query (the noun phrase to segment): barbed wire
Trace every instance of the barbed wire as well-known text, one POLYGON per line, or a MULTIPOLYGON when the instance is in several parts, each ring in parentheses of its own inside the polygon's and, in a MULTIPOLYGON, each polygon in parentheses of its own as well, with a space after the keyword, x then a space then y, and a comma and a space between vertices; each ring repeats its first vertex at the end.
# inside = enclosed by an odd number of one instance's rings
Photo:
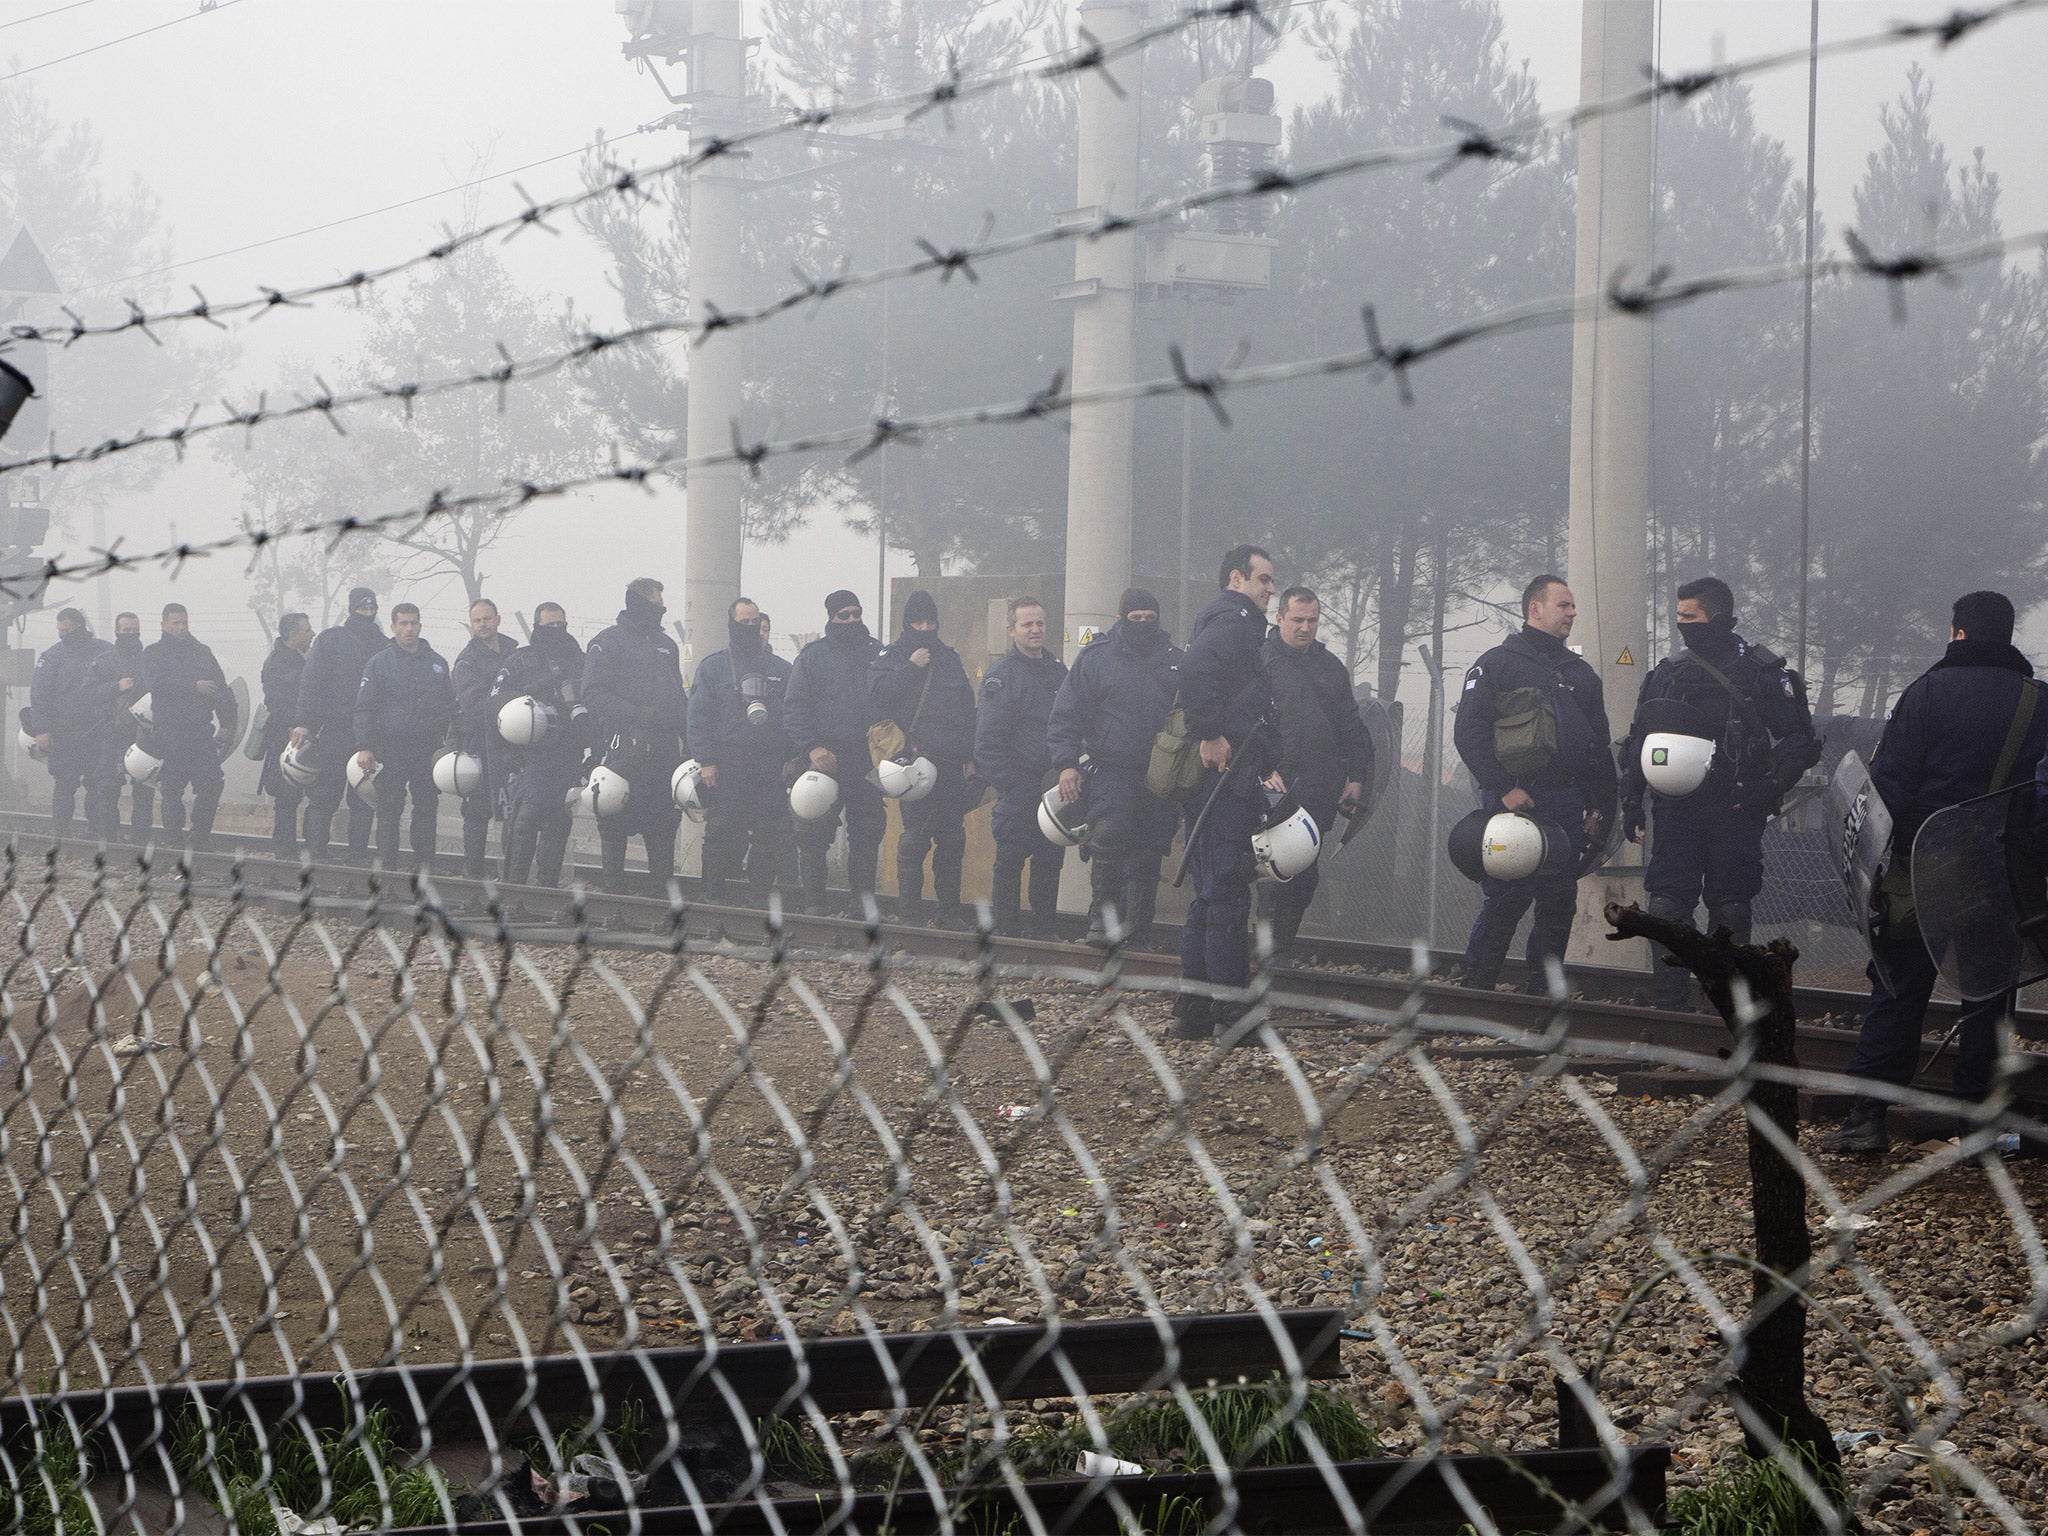
MULTIPOLYGON (((1389 342, 1372 304, 1361 306, 1363 348, 1250 368, 1233 366, 1200 375, 1191 371, 1177 346, 1169 347, 1170 375, 1118 385, 1070 390, 1061 371, 1043 389, 1023 399, 907 417, 877 414, 858 425, 777 440, 746 441, 733 423, 731 448, 704 453, 661 453, 589 473, 543 481, 525 480, 482 491, 435 490, 419 505, 375 514, 347 514, 279 528, 257 527, 213 539, 181 541, 146 553, 124 553, 118 542, 75 562, 60 555, 0 579, 0 595, 37 597, 51 582, 83 580, 147 565, 179 570, 189 561, 247 548, 254 557, 283 540, 417 530, 445 516, 492 509, 505 516, 539 501, 613 484, 638 485, 693 469, 737 463, 756 475, 770 459, 848 448, 850 465, 893 443, 915 445, 927 436, 963 429, 1051 420, 1083 405, 1185 395, 1200 400, 1226 429, 1233 424, 1223 399, 1230 393, 1310 378, 1365 373, 1392 380, 1404 404, 1413 404, 1412 370, 1480 341, 1556 326, 1605 310, 1641 318, 1713 295, 1758 291, 1802 279, 1807 269, 1802 262, 1722 270, 1681 281, 1663 267, 1638 283, 1618 269, 1603 290, 1533 299, 1471 316, 1429 334, 1389 342)), ((2048 228, 1956 247, 1878 254, 1859 238, 1847 242, 1852 254, 1815 263, 1816 274, 1885 282, 1896 302, 1909 282, 1952 280, 1962 270, 2019 254, 2048 250, 2048 228)))
MULTIPOLYGON (((466 231, 449 231, 441 242, 408 258, 293 289, 259 284, 255 295, 216 305, 194 285, 194 304, 151 312, 129 297, 125 318, 95 324, 64 308, 69 324, 48 327, 26 323, 8 326, 0 347, 28 343, 71 345, 86 339, 141 333, 156 341, 155 330, 196 321, 219 327, 229 318, 266 315, 278 309, 306 307, 323 296, 354 295, 415 269, 442 262, 486 240, 514 237, 534 227, 553 230, 548 221, 604 197, 645 198, 650 184, 724 158, 742 158, 758 145, 793 134, 815 132, 833 124, 900 111, 909 122, 935 111, 947 115, 956 106, 1027 80, 1055 81, 1099 70, 1118 92, 1110 67, 1164 39, 1203 23, 1239 19, 1271 29, 1268 12, 1292 6, 1268 6, 1264 0, 1219 0, 1182 9, 1167 19, 1106 44, 1081 28, 1081 43, 1043 60, 969 76, 952 60, 944 77, 928 87, 849 104, 795 108, 761 125, 710 137, 702 145, 647 169, 616 167, 604 181, 552 199, 537 200, 515 185, 527 206, 509 215, 466 231)), ((2048 0, 2007 0, 2008 4, 2041 4, 2048 0)))
MULTIPOLYGON (((1289 170, 1269 169, 1125 214, 1107 214, 1089 223, 1056 223, 997 240, 984 234, 968 245, 943 248, 925 236, 913 241, 923 255, 895 265, 816 278, 799 271, 797 285, 752 309, 726 311, 707 303, 707 314, 665 318, 588 334, 565 348, 521 361, 499 344, 499 365, 439 379, 368 385, 340 393, 315 374, 317 392, 274 407, 265 392, 249 409, 222 400, 222 414, 201 421, 197 404, 178 426, 143 430, 68 452, 57 450, 0 463, 0 473, 92 463, 146 446, 171 446, 182 457, 186 444, 209 435, 318 415, 342 432, 337 413, 372 404, 398 404, 409 414, 415 402, 487 385, 499 388, 501 409, 508 386, 546 377, 620 348, 679 336, 699 344, 717 333, 749 327, 862 290, 936 273, 943 283, 956 274, 978 282, 977 264, 1038 248, 1156 226, 1192 213, 1253 197, 1295 194, 1336 179, 1369 171, 1430 164, 1433 178, 1472 160, 1517 161, 1526 158, 1526 143, 1667 97, 1685 100, 1711 87, 1808 58, 1808 49, 1783 50, 1685 75, 1658 78, 1623 95, 1535 116, 1496 131, 1450 117, 1457 136, 1427 144, 1356 151, 1289 170)), ((2021 11, 2041 9, 2048 0, 2005 0, 1998 5, 1927 22, 1903 22, 1822 47, 1823 57, 1932 37, 1947 47, 1969 32, 2021 11)), ((15 342, 72 341, 135 329, 149 335, 157 322, 131 303, 131 319, 108 329, 53 330, 24 325, 11 328, 0 354, 15 342)), ((1137 35, 1148 42, 1195 19, 1244 14, 1260 19, 1274 7, 1255 0, 1224 0, 1137 35)), ((1069 54, 1046 66, 1071 73, 1090 66, 1069 54)), ((910 99, 937 100, 931 91, 910 99)))
MULTIPOLYGON (((1791 66, 1817 53, 1822 60, 1931 39, 1943 49, 2012 15, 2048 7, 2048 0, 1999 0, 1997 4, 1952 10, 1934 20, 1908 20, 1813 48, 1793 47, 1671 76, 1657 76, 1633 90, 1489 129, 1447 118, 1459 133, 1431 143, 1364 150, 1292 170, 1270 170, 1143 209, 943 250, 930 245, 923 259, 857 274, 801 278, 800 286, 754 311, 720 311, 667 323, 668 329, 701 338, 843 293, 930 272, 971 272, 973 262, 1075 240, 1092 240, 1252 197, 1290 193, 1365 170, 1433 163, 1441 171, 1471 160, 1517 160, 1519 146, 1668 98, 1687 100, 1711 88, 1791 66)), ((0 337, 0 352, 18 344, 72 344, 100 336, 123 336, 195 321, 219 327, 225 318, 296 308, 339 293, 358 295, 404 272, 446 260, 486 239, 509 238, 604 197, 647 198, 649 182, 749 151, 759 143, 843 121, 899 111, 912 120, 1025 80, 1060 80, 1100 69, 1113 85, 1107 66, 1164 38, 1213 19, 1246 18, 1256 25, 1272 26, 1262 0, 1216 0, 1107 44, 1083 32, 1083 43, 1048 60, 968 79, 955 69, 931 87, 844 106, 806 106, 759 127, 721 136, 646 171, 620 167, 602 181, 555 199, 531 199, 517 213, 450 236, 420 254, 296 289, 260 286, 254 297, 213 304, 196 286, 194 305, 150 312, 128 298, 129 314, 116 322, 90 324, 68 310, 69 326, 11 326, 0 337)))

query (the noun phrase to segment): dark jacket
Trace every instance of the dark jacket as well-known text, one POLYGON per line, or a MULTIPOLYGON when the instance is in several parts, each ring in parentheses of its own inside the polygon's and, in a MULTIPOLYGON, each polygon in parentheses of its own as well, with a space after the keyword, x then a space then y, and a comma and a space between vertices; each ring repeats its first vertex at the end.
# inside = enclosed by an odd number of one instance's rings
POLYGON ((876 658, 871 667, 873 709, 876 720, 892 720, 904 731, 908 747, 943 765, 958 767, 973 760, 976 728, 976 697, 959 654, 935 634, 922 635, 907 628, 876 658), (909 658, 918 649, 929 649, 931 658, 925 667, 916 666, 909 658))
POLYGON ((1736 798, 1735 785, 1743 784, 1742 803, 1764 810, 1772 809, 1821 755, 1802 680, 1780 657, 1728 630, 1704 653, 1683 650, 1660 661, 1644 681, 1629 734, 1621 752, 1621 799, 1630 818, 1637 817, 1646 789, 1640 765, 1643 705, 1655 699, 1674 699, 1696 712, 1715 730, 1717 769, 1690 799, 1708 796, 1724 803, 1736 798), (1702 656, 1743 696, 1740 702, 1702 665, 1702 656))
POLYGON ((221 727, 232 734, 238 722, 238 705, 219 664, 210 648, 188 634, 177 638, 164 636, 143 652, 143 678, 149 695, 153 734, 162 742, 188 744, 211 741, 217 719, 221 727), (198 691, 201 682, 213 684, 211 695, 198 691))
POLYGON ((119 681, 114 646, 80 627, 44 651, 37 661, 30 686, 30 734, 48 734, 58 743, 96 741, 102 732, 117 723, 119 681))
POLYGON ((657 621, 643 621, 622 609, 615 624, 599 633, 586 648, 582 686, 583 702, 601 736, 621 738, 622 750, 672 765, 686 752, 688 699, 681 672, 679 646, 657 621))
POLYGON ((262 763, 260 787, 266 793, 276 797, 285 784, 276 760, 288 742, 306 663, 304 656, 280 639, 275 641, 261 671, 262 700, 266 713, 261 745, 262 763))
POLYGON ((1374 748, 1356 703, 1348 668, 1319 640, 1300 652, 1287 645, 1276 630, 1265 642, 1264 650, 1275 727, 1280 743, 1279 768, 1283 779, 1298 800, 1326 807, 1333 805, 1348 781, 1370 787, 1374 777, 1374 748))
POLYGON ((482 641, 472 636, 450 668, 457 708, 457 739, 462 750, 486 758, 496 744, 495 713, 490 704, 492 685, 519 645, 501 632, 496 647, 486 647, 482 641))
POLYGON ((145 648, 139 635, 116 637, 113 642, 114 662, 117 678, 131 679, 131 686, 123 692, 121 702, 124 708, 136 702, 146 690, 142 669, 145 648))
POLYGON ((1467 671, 1455 721, 1453 742, 1489 805, 1497 805, 1511 789, 1578 789, 1593 810, 1613 808, 1616 778, 1602 684, 1598 673, 1557 638, 1526 626, 1486 653, 1467 671), (1503 769, 1495 752, 1494 732, 1498 698, 1517 689, 1549 687, 1557 723, 1558 748, 1549 766, 1520 785, 1503 769))
POLYGON ((1142 657, 1129 645, 1123 620, 1082 649, 1056 694, 1047 725, 1047 751, 1050 769, 1075 768, 1085 752, 1097 767, 1143 773, 1148 763, 1155 737, 1165 722, 1181 684, 1182 650, 1166 643, 1152 657, 1142 657))
POLYGON ((1270 703, 1263 648, 1268 625, 1264 614, 1248 595, 1225 588, 1193 621, 1180 678, 1180 703, 1191 739, 1202 741, 1226 736, 1234 751, 1244 747, 1261 720, 1267 716, 1270 703))
POLYGON ((302 675, 298 702, 291 723, 314 732, 333 730, 352 737, 355 711, 363 677, 372 656, 391 642, 374 618, 351 614, 345 622, 321 632, 312 643, 302 675))
POLYGON ((794 661, 785 695, 785 725, 801 757, 822 746, 838 755, 851 751, 866 763, 868 727, 876 721, 869 685, 871 667, 883 648, 863 629, 857 641, 835 641, 829 634, 807 644, 794 661))
POLYGON ((1069 670, 1050 650, 1036 659, 1026 657, 1014 646, 989 666, 982 683, 974 744, 974 759, 978 773, 1006 797, 1036 798, 1052 765, 1048 741, 1048 725, 1054 702, 1069 670))
POLYGON ((353 747, 372 751, 381 762, 394 758, 416 760, 436 754, 455 719, 456 703, 448 665, 424 638, 410 654, 394 643, 375 653, 365 669, 354 715, 353 747))
POLYGON ((763 646, 743 661, 730 648, 707 657, 699 664, 691 685, 688 708, 688 735, 697 761, 722 769, 779 773, 781 766, 798 756, 784 719, 785 699, 792 666, 763 646), (748 724, 748 679, 768 714, 760 725, 748 724))
POLYGON ((488 702, 491 714, 493 739, 509 764, 521 764, 533 758, 580 758, 589 743, 590 731, 577 729, 570 721, 572 704, 580 698, 587 655, 578 641, 565 630, 536 627, 528 644, 514 651, 494 678, 488 702), (508 701, 526 695, 561 712, 564 727, 551 732, 534 748, 516 748, 505 742, 495 731, 496 716, 508 701))
MULTIPOLYGON (((1992 777, 2033 669, 2015 647, 1965 639, 1950 644, 1942 660, 1907 687, 1894 706, 1871 765, 1871 778, 1894 821, 1894 848, 1908 849, 1921 824, 1938 809, 1990 792, 1992 777)), ((2048 688, 2037 695, 2033 718, 2007 779, 2011 785, 2034 776, 2048 742, 2048 688)))

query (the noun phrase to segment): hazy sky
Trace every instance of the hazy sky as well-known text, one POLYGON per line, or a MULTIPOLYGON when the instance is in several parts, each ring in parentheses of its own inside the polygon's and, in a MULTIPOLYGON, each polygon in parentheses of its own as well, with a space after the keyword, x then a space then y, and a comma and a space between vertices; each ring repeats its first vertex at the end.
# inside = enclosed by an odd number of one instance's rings
MULTIPOLYGON (((140 177, 162 199, 183 268, 173 275, 221 301, 266 284, 289 287, 409 254, 433 242, 463 208, 458 188, 480 163, 489 174, 558 156, 485 186, 480 211, 488 219, 518 207, 512 180, 543 197, 576 185, 575 153, 597 132, 627 134, 670 110, 652 81, 619 55, 623 31, 609 0, 235 0, 201 16, 194 0, 93 0, 57 16, 22 22, 56 0, 0 0, 0 53, 27 70, 61 118, 87 120, 101 140, 110 178, 140 177), (182 16, 190 19, 65 63, 43 62, 182 16)), ((1941 55, 1925 44, 1824 65, 1820 88, 1820 198, 1833 229, 1848 221, 1848 192, 1876 138, 1876 107, 1898 92, 1911 59, 1927 61, 1936 82, 1935 119, 1959 159, 1981 144, 2005 181, 2008 230, 2048 225, 2048 93, 2039 84, 2048 49, 2048 13, 2012 19, 1941 55)), ((602 525, 559 505, 531 510, 494 564, 495 586, 509 604, 559 596, 584 620, 607 621, 629 566, 677 579, 681 536, 676 499, 620 495, 602 525)), ((1665 1, 1662 50, 1668 70, 1804 43, 1808 7, 1793 0, 1665 1)), ((789 550, 750 558, 745 585, 775 613, 782 633, 817 628, 819 594, 842 582, 873 591, 874 553, 826 525, 789 550)), ((345 304, 243 326, 238 387, 253 395, 287 364, 326 366, 354 335, 345 304)), ((1511 52, 1531 61, 1548 107, 1577 97, 1580 9, 1575 0, 1504 0, 1511 52)), ((174 517, 187 535, 224 524, 234 511, 235 478, 198 454, 118 523, 137 544, 174 517)), ((557 236, 529 232, 506 249, 521 280, 573 296, 602 323, 614 315, 594 245, 572 227, 557 236)), ((1941 15, 1947 0, 1823 0, 1823 37, 1868 31, 1902 15, 1941 15)), ((1806 75, 1800 66, 1759 86, 1763 122, 1803 161, 1806 75)), ((196 626, 253 635, 236 580, 188 575, 177 595, 194 605, 196 626)), ((683 151, 681 135, 657 129, 614 145, 618 158, 647 165, 683 151)), ((1318 86, 1314 68, 1292 58, 1276 67, 1284 110, 1318 86)), ((168 581, 152 574, 117 582, 116 605, 160 602, 168 581)), ((85 302, 105 313, 128 273, 103 273, 85 302)))

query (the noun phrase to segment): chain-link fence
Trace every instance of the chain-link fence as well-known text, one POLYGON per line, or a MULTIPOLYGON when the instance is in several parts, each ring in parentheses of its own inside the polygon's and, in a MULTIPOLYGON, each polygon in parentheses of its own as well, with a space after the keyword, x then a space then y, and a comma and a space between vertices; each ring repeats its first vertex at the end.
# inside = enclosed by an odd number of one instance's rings
POLYGON ((0 1531, 312 1531, 360 1529, 1153 1531, 1653 1529, 2035 1529, 2048 1509, 2048 1261, 2034 1217, 2045 1183, 2012 1088, 2035 1063, 2009 1051, 1994 1096, 1945 1140, 1940 1099, 1903 1093, 1894 1127, 1929 1140, 1875 1161, 1822 1157, 1791 1101, 1850 1085, 1795 1061, 1788 1022, 1754 1006, 1718 1050, 1593 1038, 1556 1002, 1500 996, 1484 1017, 1452 1017, 1420 986, 1395 1009, 1277 995, 1265 971, 1228 1038, 1183 1042, 1168 1029, 1177 980, 1133 956, 1029 967, 891 951, 880 931, 809 919, 711 936, 678 904, 576 897, 522 911, 481 892, 254 890, 222 860, 198 874, 10 857, 4 873, 2 1164, 16 1203, 0 1252, 7 1371, 0 1406, 0 1531))

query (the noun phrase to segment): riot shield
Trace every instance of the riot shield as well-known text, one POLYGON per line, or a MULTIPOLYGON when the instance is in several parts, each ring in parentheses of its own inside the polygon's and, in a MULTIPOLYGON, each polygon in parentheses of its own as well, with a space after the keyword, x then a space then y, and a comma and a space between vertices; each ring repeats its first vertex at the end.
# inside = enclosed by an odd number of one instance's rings
POLYGON ((1579 879, 1597 872, 1608 864, 1619 850, 1623 840, 1622 818, 1617 813, 1609 813, 1596 836, 1584 841, 1576 873, 1579 879))
POLYGON ((1828 854, 1842 883, 1849 908, 1882 974, 1876 941, 1883 916, 1883 899, 1879 886, 1890 858, 1893 827, 1892 817, 1872 783, 1866 766, 1853 750, 1843 755, 1828 787, 1825 829, 1828 854))
POLYGON ((1912 885, 1921 933, 1940 973, 1968 1002, 1994 998, 2048 975, 2048 899, 2044 899, 2044 875, 2036 833, 2036 786, 2031 781, 1948 807, 1929 817, 1915 837, 1912 852, 1912 885))
POLYGON ((251 721, 250 694, 246 681, 238 676, 231 682, 230 689, 237 706, 236 728, 227 740, 215 742, 219 761, 225 764, 248 731, 251 721))
POLYGON ((1399 781, 1400 742, 1397 722, 1386 706, 1375 699, 1366 699, 1359 703, 1360 714, 1374 749, 1372 782, 1366 785, 1366 809, 1364 815, 1346 819, 1344 830, 1334 845, 1339 851, 1347 846, 1370 820, 1389 810, 1389 798, 1399 781))

